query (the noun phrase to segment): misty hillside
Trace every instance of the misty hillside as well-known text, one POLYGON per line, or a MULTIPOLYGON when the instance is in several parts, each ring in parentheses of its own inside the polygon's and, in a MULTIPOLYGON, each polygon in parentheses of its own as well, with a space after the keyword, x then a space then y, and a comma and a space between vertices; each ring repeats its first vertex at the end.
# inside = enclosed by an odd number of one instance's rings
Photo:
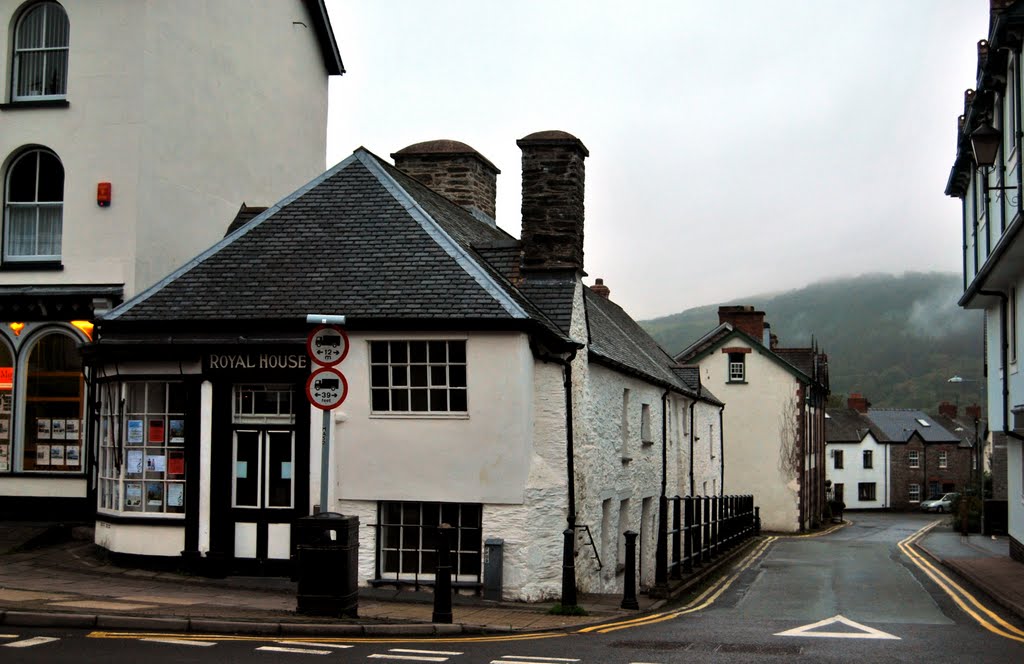
POLYGON ((718 324, 717 309, 720 304, 750 304, 763 311, 782 347, 809 346, 813 337, 828 356, 832 394, 843 398, 851 391, 861 391, 874 406, 932 409, 943 399, 965 404, 981 400, 979 380, 983 370, 982 312, 962 310, 956 303, 961 293, 961 275, 949 273, 908 273, 900 276, 875 274, 823 282, 780 294, 750 297, 687 310, 678 314, 640 322, 669 353, 676 354, 718 324), (969 379, 959 385, 946 382, 954 374, 969 379))

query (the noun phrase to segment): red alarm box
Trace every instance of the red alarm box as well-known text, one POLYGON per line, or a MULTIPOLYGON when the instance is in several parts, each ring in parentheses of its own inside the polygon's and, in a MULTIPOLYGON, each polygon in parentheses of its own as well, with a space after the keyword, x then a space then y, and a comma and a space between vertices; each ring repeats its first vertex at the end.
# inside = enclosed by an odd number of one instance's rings
POLYGON ((111 203, 111 182, 100 182, 97 186, 97 204, 101 207, 109 207, 111 203))

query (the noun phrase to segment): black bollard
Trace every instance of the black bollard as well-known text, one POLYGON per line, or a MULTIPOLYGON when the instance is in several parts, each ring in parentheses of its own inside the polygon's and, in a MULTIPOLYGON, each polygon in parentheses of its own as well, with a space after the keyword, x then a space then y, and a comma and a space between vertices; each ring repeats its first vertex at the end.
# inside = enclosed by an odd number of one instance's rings
POLYGON ((573 528, 567 528, 563 533, 563 559, 562 582, 562 595, 561 604, 563 608, 573 607, 577 606, 576 576, 575 578, 575 551, 574 540, 575 536, 573 528))
POLYGON ((620 608, 636 610, 639 609, 636 591, 636 540, 639 534, 631 530, 624 533, 625 541, 625 563, 624 594, 620 608))
POLYGON ((450 546, 449 538, 452 528, 448 523, 442 523, 438 528, 437 564, 435 577, 434 600, 432 622, 449 624, 453 623, 452 604, 450 546))

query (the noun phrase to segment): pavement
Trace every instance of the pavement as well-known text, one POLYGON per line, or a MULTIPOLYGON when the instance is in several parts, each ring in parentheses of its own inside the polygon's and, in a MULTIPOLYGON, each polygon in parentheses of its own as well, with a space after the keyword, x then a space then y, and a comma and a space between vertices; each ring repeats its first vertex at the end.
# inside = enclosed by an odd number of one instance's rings
MULTIPOLYGON (((284 578, 234 576, 220 579, 192 576, 174 571, 157 571, 113 565, 104 549, 92 543, 92 528, 54 527, 53 523, 0 523, 0 625, 46 627, 71 627, 115 631, 193 632, 277 636, 414 636, 517 633, 572 629, 589 625, 632 618, 659 609, 667 601, 638 594, 639 611, 620 609, 621 595, 580 594, 579 604, 586 612, 586 616, 554 615, 548 612, 554 603, 495 602, 462 595, 454 596, 452 624, 433 624, 433 593, 364 588, 359 591, 358 618, 316 617, 296 613, 296 583, 284 578)), ((1010 558, 1007 537, 963 536, 943 523, 915 542, 918 548, 989 595, 997 603, 1024 619, 1024 565, 1010 558)), ((748 549, 754 539, 701 570, 685 585, 692 588, 748 549)), ((816 534, 827 535, 832 529, 816 534)))

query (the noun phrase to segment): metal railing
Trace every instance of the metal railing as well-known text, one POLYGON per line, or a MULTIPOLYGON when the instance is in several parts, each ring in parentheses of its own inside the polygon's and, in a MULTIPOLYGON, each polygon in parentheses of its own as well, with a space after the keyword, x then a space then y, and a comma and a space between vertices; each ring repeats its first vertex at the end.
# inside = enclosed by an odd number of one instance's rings
POLYGON ((660 520, 659 550, 657 557, 656 584, 666 586, 669 580, 681 580, 684 574, 692 573, 695 567, 711 561, 728 550, 760 532, 759 508, 754 505, 753 495, 734 496, 678 496, 661 498, 661 513, 666 516, 660 520))

